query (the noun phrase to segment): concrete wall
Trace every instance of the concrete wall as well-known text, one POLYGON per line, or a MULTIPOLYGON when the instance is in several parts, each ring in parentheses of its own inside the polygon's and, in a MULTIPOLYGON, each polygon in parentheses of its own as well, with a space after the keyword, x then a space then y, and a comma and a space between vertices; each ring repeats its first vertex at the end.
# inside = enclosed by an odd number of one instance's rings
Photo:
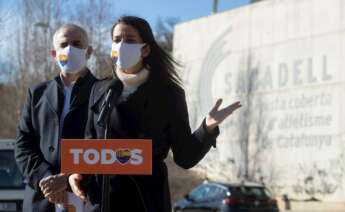
POLYGON ((345 138, 344 134, 345 120, 345 0, 268 0, 262 2, 177 25, 174 32, 174 55, 184 66, 181 72, 186 89, 191 123, 194 128, 198 126, 218 97, 223 97, 225 105, 240 99, 245 106, 221 126, 221 132, 217 148, 212 150, 199 166, 212 178, 223 180, 236 180, 244 175, 246 162, 243 153, 248 145, 249 157, 248 168, 251 176, 257 180, 261 179, 278 194, 286 193, 293 197, 301 199, 313 196, 328 201, 345 201, 345 138))

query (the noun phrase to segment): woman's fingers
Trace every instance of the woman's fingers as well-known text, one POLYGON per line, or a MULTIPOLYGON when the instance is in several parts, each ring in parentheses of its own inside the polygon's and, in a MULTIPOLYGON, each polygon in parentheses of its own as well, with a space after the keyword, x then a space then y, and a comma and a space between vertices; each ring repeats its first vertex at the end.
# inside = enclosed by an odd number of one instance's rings
MULTIPOLYGON (((217 120, 222 121, 236 110, 242 106, 239 101, 236 102, 220 110, 216 110, 211 113, 211 116, 217 120)), ((214 108, 216 108, 215 106, 214 108)), ((217 104, 216 105, 217 107, 217 104)))
POLYGON ((215 104, 210 113, 212 113, 218 111, 219 108, 222 103, 222 99, 220 98, 218 99, 217 100, 215 104))
POLYGON ((229 115, 239 108, 243 106, 240 104, 240 101, 238 101, 234 103, 223 109, 223 110, 225 113, 227 117, 229 115))
POLYGON ((206 118, 206 125, 208 130, 211 131, 222 122, 230 115, 236 110, 242 106, 239 101, 236 102, 220 110, 219 109, 220 106, 222 102, 222 99, 218 99, 215 105, 212 109, 208 116, 206 118))
POLYGON ((78 174, 73 174, 71 175, 70 175, 69 179, 69 183, 74 194, 84 201, 86 200, 86 197, 84 193, 81 189, 80 184, 81 179, 82 181, 82 175, 78 174))

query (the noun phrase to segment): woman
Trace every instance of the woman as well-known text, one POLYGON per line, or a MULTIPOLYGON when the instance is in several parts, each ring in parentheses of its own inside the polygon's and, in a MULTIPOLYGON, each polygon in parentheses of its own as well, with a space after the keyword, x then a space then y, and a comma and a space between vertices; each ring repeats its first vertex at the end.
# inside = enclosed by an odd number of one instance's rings
MULTIPOLYGON (((120 95, 110 114, 111 114, 107 138, 147 138, 152 139, 153 153, 153 165, 152 176, 115 176, 111 178, 110 207, 110 211, 132 211, 167 212, 171 211, 170 197, 167 168, 164 161, 170 149, 173 153, 174 161, 180 166, 187 169, 195 166, 216 143, 216 138, 219 133, 218 125, 228 116, 241 106, 239 101, 221 110, 218 110, 222 100, 218 100, 214 107, 196 131, 192 133, 189 125, 187 108, 184 91, 180 85, 180 80, 174 68, 175 63, 173 59, 159 47, 155 40, 149 24, 143 19, 132 16, 123 16, 113 26, 111 31, 112 41, 112 55, 115 65, 115 78, 120 80, 123 85, 123 90, 118 89, 120 95)), ((107 92, 110 81, 102 81, 95 84, 90 97, 90 108, 86 133, 86 138, 104 138, 104 128, 97 124, 103 102, 107 92)), ((93 197, 100 190, 94 191, 86 188, 82 189, 79 185, 82 176, 75 174, 70 176, 69 180, 72 190, 80 197, 85 199, 85 193, 93 197)))

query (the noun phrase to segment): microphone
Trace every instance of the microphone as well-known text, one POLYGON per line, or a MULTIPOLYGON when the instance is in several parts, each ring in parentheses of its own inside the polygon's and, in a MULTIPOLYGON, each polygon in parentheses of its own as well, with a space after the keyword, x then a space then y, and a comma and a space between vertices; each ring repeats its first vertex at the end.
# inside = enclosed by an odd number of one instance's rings
POLYGON ((99 116, 97 120, 97 124, 102 127, 104 127, 106 124, 106 119, 109 115, 110 110, 117 101, 122 92, 123 88, 123 85, 121 81, 117 79, 114 79, 110 84, 107 89, 108 90, 105 98, 101 106, 101 111, 99 116))
MULTIPOLYGON (((118 79, 114 79, 110 84, 108 87, 108 90, 105 98, 101 106, 101 111, 99 116, 97 120, 97 124, 102 127, 108 127, 107 123, 109 119, 109 113, 114 104, 118 102, 117 101, 122 92, 123 88, 123 86, 122 82, 118 79)), ((109 209, 109 204, 108 200, 109 196, 109 176, 103 175, 102 180, 102 190, 101 207, 101 211, 108 211, 109 209)), ((107 129, 105 129, 105 133, 104 137, 106 140, 107 136, 107 129)))

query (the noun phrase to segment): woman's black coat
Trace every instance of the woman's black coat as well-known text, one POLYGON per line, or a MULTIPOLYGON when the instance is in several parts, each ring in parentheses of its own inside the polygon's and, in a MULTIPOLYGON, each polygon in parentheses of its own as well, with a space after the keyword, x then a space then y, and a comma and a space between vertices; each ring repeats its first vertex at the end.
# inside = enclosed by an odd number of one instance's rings
MULTIPOLYGON (((181 87, 174 84, 164 84, 150 78, 123 102, 114 107, 111 112, 109 138, 129 138, 152 139, 153 153, 153 166, 152 175, 148 176, 139 175, 127 176, 116 176, 111 180, 112 190, 110 203, 112 210, 122 208, 130 211, 128 207, 135 205, 143 205, 143 208, 136 211, 163 212, 171 212, 171 207, 167 168, 164 161, 170 149, 173 153, 174 161, 180 166, 186 169, 190 168, 197 164, 205 155, 213 144, 215 147, 216 139, 219 133, 218 128, 211 134, 206 131, 205 124, 205 120, 201 125, 193 134, 190 128, 187 108, 184 91, 181 87), (124 202, 132 204, 120 206, 124 202)), ((86 129, 86 138, 104 138, 104 133, 105 129, 97 125, 97 120, 110 83, 112 81, 100 81, 95 84, 90 95, 88 123, 86 129)), ((88 194, 100 199, 100 190, 89 189, 88 194)))

